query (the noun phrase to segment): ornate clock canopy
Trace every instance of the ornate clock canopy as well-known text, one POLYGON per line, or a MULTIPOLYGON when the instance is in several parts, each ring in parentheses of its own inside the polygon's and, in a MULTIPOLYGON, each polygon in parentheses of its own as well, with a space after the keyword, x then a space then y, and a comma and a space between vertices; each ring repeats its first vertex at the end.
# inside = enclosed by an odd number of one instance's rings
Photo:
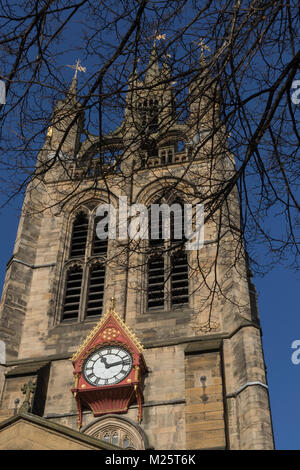
POLYGON ((74 367, 75 382, 72 391, 77 402, 78 412, 78 424, 80 429, 82 422, 82 409, 87 408, 91 409, 95 417, 110 413, 126 413, 130 404, 138 403, 138 421, 142 421, 142 410, 144 378, 147 370, 143 355, 143 347, 137 337, 127 326, 115 311, 113 297, 110 308, 94 328, 71 359, 74 367))

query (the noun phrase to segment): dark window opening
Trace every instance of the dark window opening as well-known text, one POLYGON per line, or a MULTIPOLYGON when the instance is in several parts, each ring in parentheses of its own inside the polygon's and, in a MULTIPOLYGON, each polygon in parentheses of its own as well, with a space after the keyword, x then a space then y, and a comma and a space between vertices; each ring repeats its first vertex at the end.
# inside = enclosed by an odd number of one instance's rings
POLYGON ((176 200, 171 204, 174 205, 176 204, 181 207, 178 215, 172 211, 170 215, 170 237, 171 241, 178 244, 181 241, 186 241, 185 235, 184 232, 184 216, 185 216, 183 203, 179 200, 180 201, 176 200))
MULTIPOLYGON (((107 253, 107 249, 108 243, 107 238, 105 239, 100 239, 97 234, 97 225, 102 219, 107 218, 107 214, 103 214, 105 215, 97 217, 95 219, 93 235, 92 251, 92 255, 101 255, 105 256, 107 253)), ((107 232, 108 234, 108 220, 107 222, 103 228, 106 234, 107 232)))
POLYGON ((179 152, 183 152, 185 149, 185 142, 182 140, 178 141, 177 142, 177 151, 179 152))
POLYGON ((171 298, 172 306, 177 305, 188 304, 189 300, 188 277, 188 267, 187 256, 185 252, 180 251, 173 255, 172 259, 171 276, 171 298))
POLYGON ((149 103, 149 131, 150 133, 154 133, 157 132, 158 128, 158 101, 156 100, 150 100, 149 103))
POLYGON ((162 256, 158 256, 160 257, 151 258, 148 264, 148 309, 159 307, 163 307, 164 305, 164 260, 162 256))
POLYGON ((83 257, 85 254, 88 226, 88 218, 83 212, 77 215, 73 224, 72 238, 71 242, 70 257, 83 257))
POLYGON ((90 270, 89 282, 87 302, 86 313, 86 317, 89 317, 102 314, 103 302, 104 291, 105 277, 105 266, 98 264, 100 265, 93 266, 90 270))
POLYGON ((78 318, 80 301, 81 290, 82 280, 82 269, 79 267, 77 267, 67 273, 67 274, 64 303, 62 320, 70 320, 78 318))
POLYGON ((40 369, 39 369, 36 380, 36 386, 34 394, 31 413, 39 416, 43 416, 45 408, 49 378, 50 368, 50 362, 40 369))
POLYGON ((163 233, 163 225, 162 214, 163 213, 159 212, 159 219, 158 221, 156 217, 152 219, 151 214, 151 210, 150 208, 148 217, 149 223, 149 246, 152 247, 156 247, 161 246, 164 244, 163 233))
POLYGON ((158 122, 159 112, 158 101, 150 99, 151 100, 145 100, 141 103, 139 103, 138 110, 140 116, 142 127, 145 132, 154 133, 158 131, 158 122))
MULTIPOLYGON (((189 300, 188 257, 184 247, 186 239, 184 232, 184 204, 179 198, 174 200, 168 204, 175 207, 170 212, 170 239, 163 240, 163 225, 165 221, 162 213, 159 213, 159 222, 155 219, 152 221, 149 215, 149 249, 166 250, 165 255, 150 256, 148 263, 148 309, 160 308, 164 308, 168 309, 183 305, 189 305, 189 300)), ((161 204, 172 199, 166 193, 164 199, 160 198, 156 203, 161 204)))

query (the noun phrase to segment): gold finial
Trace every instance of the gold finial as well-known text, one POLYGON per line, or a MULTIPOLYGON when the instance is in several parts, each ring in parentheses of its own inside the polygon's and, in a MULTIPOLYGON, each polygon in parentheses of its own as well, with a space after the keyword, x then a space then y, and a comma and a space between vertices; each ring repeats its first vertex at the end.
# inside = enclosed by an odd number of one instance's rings
POLYGON ((210 51, 209 45, 208 47, 205 43, 204 44, 203 38, 201 38, 199 44, 198 42, 198 46, 200 46, 201 50, 201 54, 203 54, 204 50, 210 51))
POLYGON ((81 66, 80 61, 78 58, 75 65, 66 65, 66 66, 71 68, 75 70, 74 78, 78 78, 77 77, 78 70, 80 72, 84 72, 85 74, 86 70, 86 67, 81 66))

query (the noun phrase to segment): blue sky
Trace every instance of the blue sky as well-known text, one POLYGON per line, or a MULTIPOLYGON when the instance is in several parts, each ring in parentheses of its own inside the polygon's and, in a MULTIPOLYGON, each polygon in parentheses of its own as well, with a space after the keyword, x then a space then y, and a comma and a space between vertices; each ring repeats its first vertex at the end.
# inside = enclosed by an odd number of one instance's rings
POLYGON ((300 383, 300 365, 293 365, 291 358, 293 351, 291 347, 294 340, 300 340, 299 289, 299 279, 293 272, 278 266, 263 278, 256 278, 255 282, 258 294, 260 316, 263 332, 263 342, 268 382, 270 393, 271 407, 276 447, 278 449, 300 449, 300 435, 299 431, 300 413, 299 399, 300 383))

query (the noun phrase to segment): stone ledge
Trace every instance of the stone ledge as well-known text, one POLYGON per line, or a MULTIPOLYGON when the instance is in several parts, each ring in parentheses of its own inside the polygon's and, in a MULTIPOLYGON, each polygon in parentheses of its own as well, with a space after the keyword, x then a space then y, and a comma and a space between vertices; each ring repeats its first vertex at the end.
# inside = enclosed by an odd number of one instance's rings
MULTIPOLYGON (((261 327, 255 323, 251 322, 242 324, 231 332, 217 333, 200 336, 177 338, 176 337, 169 340, 164 339, 150 342, 144 341, 143 344, 144 348, 147 349, 165 347, 177 345, 181 344, 200 343, 194 347, 191 346, 192 350, 196 351, 195 347, 201 347, 200 351, 205 350, 205 344, 209 345, 212 340, 219 340, 220 344, 222 340, 232 338, 236 334, 242 329, 246 327, 252 327, 261 330, 261 327)), ((21 359, 12 360, 7 362, 6 366, 9 367, 21 364, 39 362, 44 361, 67 360, 71 358, 74 352, 70 353, 64 353, 21 359)))

